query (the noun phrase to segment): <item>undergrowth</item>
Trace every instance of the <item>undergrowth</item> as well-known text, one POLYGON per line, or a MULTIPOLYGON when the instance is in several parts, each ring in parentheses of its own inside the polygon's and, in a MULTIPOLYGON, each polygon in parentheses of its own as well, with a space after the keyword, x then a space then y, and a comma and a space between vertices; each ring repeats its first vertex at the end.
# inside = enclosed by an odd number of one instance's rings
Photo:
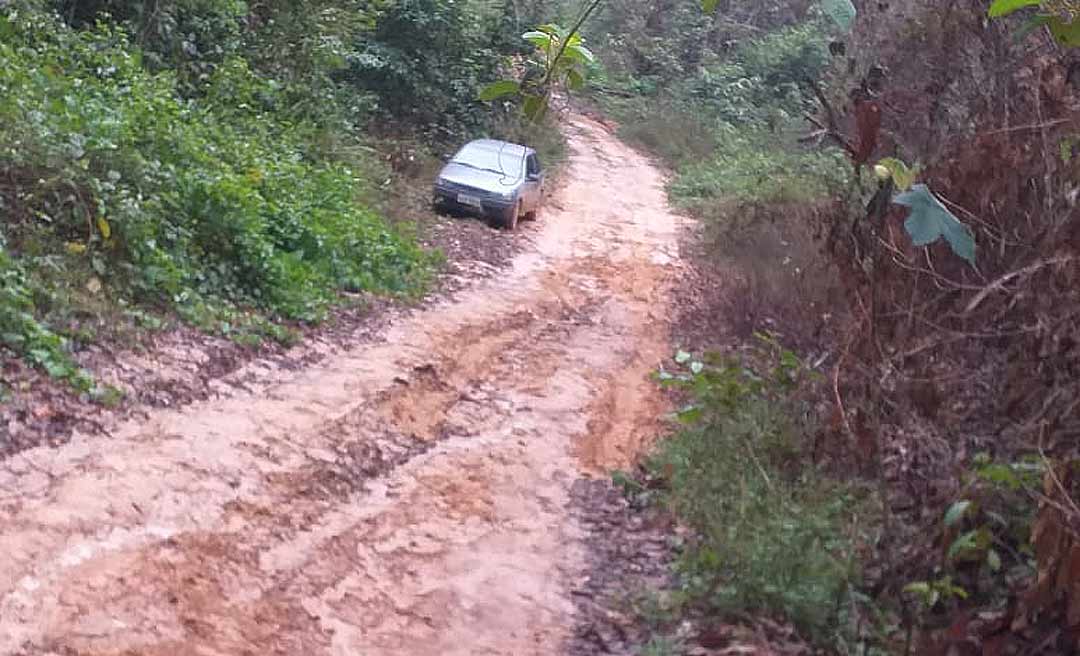
POLYGON ((685 427, 664 442, 647 463, 651 474, 667 483, 663 502, 695 531, 682 551, 676 569, 680 581, 676 604, 736 617, 745 612, 762 612, 790 620, 805 636, 826 644, 854 631, 847 624, 855 604, 860 617, 868 600, 859 592, 859 548, 868 538, 857 521, 873 503, 872 495, 857 486, 837 482, 801 458, 806 449, 797 419, 806 413, 792 392, 812 372, 789 351, 783 351, 767 338, 767 355, 745 361, 713 354, 698 362, 682 352, 674 369, 659 373, 663 385, 685 391, 691 402, 676 415, 685 427), (779 363, 765 368, 749 361, 779 363))
MULTIPOLYGON (((672 203, 700 221, 703 263, 724 272, 724 323, 755 347, 738 357, 711 355, 698 361, 681 352, 675 369, 660 373, 664 385, 678 388, 691 402, 677 415, 684 427, 662 442, 647 464, 651 477, 664 481, 663 502, 692 530, 677 559, 677 588, 667 601, 671 628, 688 616, 744 618, 749 614, 774 617, 793 625, 801 636, 826 649, 846 645, 852 652, 875 653, 876 625, 885 616, 861 590, 863 555, 877 537, 868 527, 879 505, 873 492, 814 465, 809 459, 816 410, 802 393, 816 382, 812 367, 771 338, 759 343, 762 329, 782 330, 784 343, 804 354, 818 347, 811 335, 819 329, 837 287, 832 273, 825 271, 814 234, 816 211, 831 204, 851 183, 851 168, 842 150, 799 142, 804 114, 816 103, 806 81, 820 79, 829 61, 828 32, 814 20, 756 34, 727 53, 710 56, 673 78, 643 80, 633 69, 607 70, 593 97, 619 124, 622 137, 661 158, 673 171, 668 190, 672 203)), ((653 645, 665 645, 672 632, 660 629, 653 645)))
POLYGON ((272 328, 265 318, 318 322, 344 292, 368 291, 408 295, 422 291, 429 277, 430 257, 358 200, 368 184, 349 163, 314 156, 310 148, 319 127, 285 112, 280 85, 253 73, 244 59, 228 58, 215 68, 198 103, 182 98, 173 72, 148 70, 122 28, 100 24, 88 30, 74 30, 45 12, 0 13, 0 20, 0 186, 0 209, 5 215, 0 252, 0 271, 5 283, 0 296, 0 343, 50 373, 87 387, 85 375, 73 366, 62 325, 79 312, 99 312, 101 304, 137 305, 173 311, 197 325, 287 338, 286 332, 272 328))
POLYGON ((677 173, 670 186, 673 201, 697 211, 717 201, 766 203, 811 201, 829 193, 834 183, 844 180, 847 169, 841 151, 802 147, 795 138, 802 124, 802 114, 814 106, 805 81, 819 79, 829 62, 827 29, 815 20, 769 32, 742 43, 731 53, 712 56, 680 76, 670 76, 648 84, 632 70, 600 70, 594 95, 603 109, 619 121, 621 136, 662 157, 677 173))
POLYGON ((829 195, 834 189, 843 186, 850 169, 841 150, 815 151, 794 147, 771 133, 746 131, 729 124, 721 124, 712 131, 714 143, 711 156, 698 161, 687 161, 679 165, 677 175, 670 188, 671 197, 679 205, 697 214, 716 219, 725 219, 716 208, 724 208, 728 214, 736 214, 738 207, 744 204, 809 204, 829 195))
POLYGON ((745 339, 762 326, 783 326, 791 345, 802 350, 819 348, 814 339, 838 293, 834 272, 827 271, 815 236, 820 224, 816 217, 850 187, 852 174, 843 150, 800 142, 804 113, 816 102, 805 80, 821 77, 828 63, 827 32, 815 21, 781 28, 742 42, 728 54, 713 55, 678 76, 649 85, 632 69, 603 70, 592 96, 603 111, 617 120, 621 137, 659 157, 673 170, 667 191, 673 204, 701 222, 702 256, 709 266, 725 270, 726 317, 737 336, 745 339))

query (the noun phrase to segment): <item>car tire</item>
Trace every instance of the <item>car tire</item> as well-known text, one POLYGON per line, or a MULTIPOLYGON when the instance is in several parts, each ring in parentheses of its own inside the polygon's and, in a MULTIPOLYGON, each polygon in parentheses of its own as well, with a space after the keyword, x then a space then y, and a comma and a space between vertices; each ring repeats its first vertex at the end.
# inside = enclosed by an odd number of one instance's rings
POLYGON ((540 206, 525 214, 523 218, 525 221, 534 222, 538 220, 540 212, 540 206))
POLYGON ((452 204, 448 200, 443 197, 435 197, 432 202, 432 209, 436 214, 445 215, 452 215, 454 211, 452 204))
POLYGON ((513 232, 517 229, 518 220, 520 216, 521 204, 517 203, 506 210, 502 218, 502 226, 505 230, 513 232))

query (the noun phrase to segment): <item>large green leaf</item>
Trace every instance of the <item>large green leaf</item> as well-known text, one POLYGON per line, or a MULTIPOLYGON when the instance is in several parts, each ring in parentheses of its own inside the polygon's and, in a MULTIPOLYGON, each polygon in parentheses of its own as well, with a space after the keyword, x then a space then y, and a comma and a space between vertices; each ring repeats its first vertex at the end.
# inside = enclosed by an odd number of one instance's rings
POLYGON ((478 96, 481 101, 491 101, 500 98, 516 94, 520 91, 520 83, 510 80, 503 80, 492 83, 481 90, 478 96))
POLYGON ((537 121, 545 115, 548 107, 547 98, 543 96, 527 95, 523 103, 522 110, 526 117, 533 121, 537 121))
POLYGON ((537 30, 524 33, 521 37, 525 40, 540 48, 548 48, 551 46, 553 37, 551 34, 537 30))
POLYGON ((853 22, 857 15, 857 11, 851 0, 822 0, 822 7, 824 11, 842 30, 846 31, 850 29, 853 22))
POLYGON ((707 13, 713 13, 716 9, 718 5, 719 0, 702 0, 702 6, 703 10, 707 13))
POLYGON ((589 49, 582 45, 570 43, 564 52, 563 57, 574 62, 592 64, 595 60, 595 55, 589 49))
POLYGON ((951 560, 963 554, 976 550, 978 547, 978 542, 979 530, 973 530, 965 533, 958 537, 950 546, 948 550, 947 557, 951 560))
POLYGON ((703 409, 699 406, 691 405, 684 408, 675 414, 677 421, 684 425, 693 425, 699 422, 703 415, 703 409))
POLYGON ((925 184, 916 184, 907 192, 900 194, 894 199, 895 203, 909 207, 911 211, 904 225, 915 245, 920 246, 931 244, 944 237, 956 255, 966 260, 974 266, 976 245, 970 229, 957 219, 932 193, 925 184))
POLYGON ((1073 20, 1068 22, 1057 16, 1052 16, 1049 21, 1049 27, 1050 31, 1058 43, 1067 47, 1076 47, 1080 46, 1080 20, 1073 20))
POLYGON ((956 526, 971 507, 972 503, 968 500, 962 500, 953 504, 946 513, 944 519, 944 526, 949 527, 956 526))
POLYGON ((897 189, 901 191, 906 191, 910 189, 922 168, 917 164, 911 168, 904 162, 896 158, 886 158, 881 160, 877 163, 888 170, 897 189))
POLYGON ((947 552, 947 559, 952 560, 982 560, 982 555, 991 545, 992 537, 986 527, 961 534, 950 546, 947 552))
POLYGON ((991 5, 988 12, 990 17, 994 18, 1008 15, 1026 7, 1037 6, 1040 4, 1040 0, 995 0, 991 5))

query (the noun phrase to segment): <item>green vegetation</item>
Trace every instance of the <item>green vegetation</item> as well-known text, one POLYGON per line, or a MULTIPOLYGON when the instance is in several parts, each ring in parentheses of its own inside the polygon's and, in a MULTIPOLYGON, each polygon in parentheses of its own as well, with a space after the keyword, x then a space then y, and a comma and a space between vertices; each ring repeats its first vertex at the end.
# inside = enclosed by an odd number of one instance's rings
MULTIPOLYGON (((947 9, 930 0, 890 5, 886 13, 859 17, 851 0, 738 3, 704 0, 705 17, 694 2, 610 0, 586 32, 603 62, 590 97, 619 121, 623 136, 666 160, 675 171, 669 194, 708 229, 701 260, 724 271, 722 298, 704 306, 718 323, 745 337, 769 325, 830 371, 828 384, 807 383, 789 389, 784 371, 767 373, 743 360, 678 358, 686 369, 664 378, 689 392, 695 404, 678 415, 688 426, 662 445, 650 464, 650 484, 666 483, 665 502, 694 530, 678 564, 679 586, 638 608, 659 633, 643 653, 674 653, 682 648, 667 629, 687 618, 720 616, 755 622, 744 610, 785 618, 822 649, 844 653, 903 653, 1075 651, 1075 638, 1059 632, 1080 610, 1075 597, 1080 456, 1074 443, 1076 376, 1079 351, 1054 349, 1049 344, 1076 344, 1076 232, 1070 229, 1077 175, 1072 47, 1080 45, 1077 3, 1065 0, 998 0, 947 9), (982 100, 985 89, 1021 89, 1026 72, 1063 82, 1014 94, 990 108, 982 100), (1039 114, 1038 125, 1018 130, 1009 116, 1039 114), (947 83, 926 86, 939 73, 947 83)), ((638 498, 655 492, 622 475, 615 483, 638 498)))
POLYGON ((807 415, 792 393, 811 372, 793 353, 780 349, 771 338, 762 337, 765 346, 753 359, 758 365, 712 354, 700 362, 680 352, 674 370, 659 373, 663 385, 688 391, 692 402, 676 415, 685 428, 663 443, 647 465, 653 476, 664 479, 668 490, 663 499, 681 519, 695 529, 694 537, 684 548, 678 566, 680 585, 673 603, 721 613, 762 612, 786 617, 807 636, 826 644, 855 638, 855 630, 845 622, 866 610, 868 600, 858 592, 859 571, 856 550, 864 538, 859 529, 874 497, 860 488, 839 483, 801 458, 806 431, 791 418, 807 415))
POLYGON ((722 262, 740 274, 732 279, 728 313, 741 336, 748 337, 767 318, 798 334, 790 323, 804 324, 815 315, 806 311, 806 303, 823 307, 836 286, 829 276, 819 275, 825 266, 814 240, 818 215, 837 198, 849 195, 855 174, 843 148, 830 142, 803 139, 806 114, 814 112, 817 101, 813 86, 826 78, 832 62, 828 45, 835 28, 816 3, 773 5, 755 23, 753 7, 733 7, 728 20, 703 15, 693 2, 670 2, 665 8, 632 2, 640 15, 610 9, 600 15, 592 29, 604 66, 595 77, 590 98, 619 122, 621 137, 661 157, 674 171, 668 190, 672 202, 703 222, 709 258, 722 262))
POLYGON ((617 65, 600 77, 597 101, 620 121, 625 138, 663 156, 677 171, 671 187, 673 200, 701 215, 718 214, 712 209, 718 202, 729 209, 715 218, 721 221, 737 213, 743 204, 810 203, 825 197, 848 180, 850 168, 839 149, 806 148, 795 141, 802 115, 815 102, 805 81, 820 79, 828 62, 826 26, 817 20, 805 24, 785 27, 739 46, 728 56, 676 67, 688 70, 684 77, 644 75, 617 65))
MULTIPOLYGON (((619 122, 622 137, 662 157, 675 171, 668 193, 675 203, 703 221, 708 237, 708 256, 729 262, 740 277, 730 285, 741 306, 732 309, 733 324, 748 316, 744 334, 749 339, 765 311, 787 330, 783 308, 805 315, 805 302, 823 299, 807 217, 816 206, 825 206, 852 186, 852 167, 841 147, 799 143, 805 113, 817 103, 812 86, 823 78, 831 61, 828 46, 831 23, 811 5, 777 17, 768 29, 726 26, 701 16, 691 2, 651 14, 643 5, 644 22, 611 10, 593 27, 606 68, 596 77, 592 98, 619 122), (708 44, 737 43, 709 52, 708 44)), ((786 618, 806 637, 824 646, 865 642, 861 620, 877 612, 859 590, 864 522, 875 497, 856 484, 843 482, 805 460, 811 410, 797 393, 810 371, 797 357, 769 340, 751 361, 714 355, 697 362, 681 352, 676 372, 661 372, 662 383, 688 392, 692 403, 677 415, 685 427, 660 445, 647 466, 666 485, 663 502, 694 530, 677 563, 678 587, 668 601, 673 622, 689 611, 730 616, 754 612, 786 618)), ((654 645, 664 645, 669 638, 661 622, 654 645)))
POLYGON ((516 97, 521 103, 523 114, 532 121, 542 120, 547 114, 555 90, 561 87, 574 91, 582 89, 585 85, 589 68, 596 64, 595 55, 585 46, 580 29, 601 4, 603 0, 590 0, 568 30, 556 24, 544 24, 522 35, 523 39, 535 47, 537 56, 529 61, 527 68, 528 73, 520 82, 515 80, 503 80, 492 83, 481 91, 480 98, 486 100, 494 100, 507 97, 516 97))
POLYGON ((27 1, 0 5, 0 275, 0 347, 85 390, 92 383, 72 362, 71 351, 94 336, 78 326, 126 323, 158 326, 169 314, 244 342, 263 337, 289 340, 292 334, 277 321, 320 322, 347 291, 413 296, 428 284, 435 260, 414 243, 408 230, 385 219, 385 181, 393 177, 373 145, 416 139, 418 151, 440 153, 473 134, 524 131, 502 107, 492 108, 476 100, 477 90, 519 46, 507 38, 512 14, 488 3, 418 0, 347 3, 247 3, 236 0, 102 0, 97 2, 27 1))
POLYGON ((30 195, 15 199, 23 218, 9 236, 9 244, 32 257, 46 257, 69 250, 68 267, 85 279, 95 275, 131 291, 135 298, 189 304, 211 296, 264 309, 289 318, 316 320, 338 289, 406 289, 417 281, 419 255, 353 200, 359 181, 345 165, 305 160, 302 128, 284 123, 267 110, 277 101, 273 86, 252 75, 242 60, 227 60, 213 72, 198 106, 175 97, 171 76, 147 73, 127 51, 124 35, 107 29, 79 33, 61 28, 48 18, 15 22, 13 39, 0 52, 13 63, 2 71, 4 141, 8 168, 26 175, 46 163, 30 195))
POLYGON ((725 125, 713 133, 714 144, 712 156, 702 161, 689 161, 680 166, 677 178, 671 183, 670 194, 676 202, 700 215, 707 215, 717 204, 774 203, 809 204, 829 197, 831 192, 843 186, 849 177, 842 153, 835 150, 824 152, 794 152, 776 148, 776 141, 759 133, 741 133, 735 126, 725 125))

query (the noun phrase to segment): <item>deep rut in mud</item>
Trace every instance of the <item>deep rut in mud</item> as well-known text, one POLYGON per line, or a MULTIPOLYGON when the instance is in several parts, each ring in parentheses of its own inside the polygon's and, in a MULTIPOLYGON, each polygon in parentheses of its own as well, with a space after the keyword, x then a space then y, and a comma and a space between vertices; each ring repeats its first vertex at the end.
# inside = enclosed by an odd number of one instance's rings
POLYGON ((328 362, 231 398, 209 401, 123 427, 110 436, 79 436, 63 447, 31 449, 0 465, 0 654, 514 654, 570 654, 575 608, 569 591, 587 569, 581 518, 567 510, 576 481, 632 462, 658 433, 664 402, 648 375, 668 353, 668 292, 678 272, 679 219, 666 209, 661 174, 589 119, 573 118, 567 127, 573 151, 567 185, 553 196, 540 223, 527 225, 519 237, 532 242, 503 275, 391 325, 380 344, 358 347, 328 362))

